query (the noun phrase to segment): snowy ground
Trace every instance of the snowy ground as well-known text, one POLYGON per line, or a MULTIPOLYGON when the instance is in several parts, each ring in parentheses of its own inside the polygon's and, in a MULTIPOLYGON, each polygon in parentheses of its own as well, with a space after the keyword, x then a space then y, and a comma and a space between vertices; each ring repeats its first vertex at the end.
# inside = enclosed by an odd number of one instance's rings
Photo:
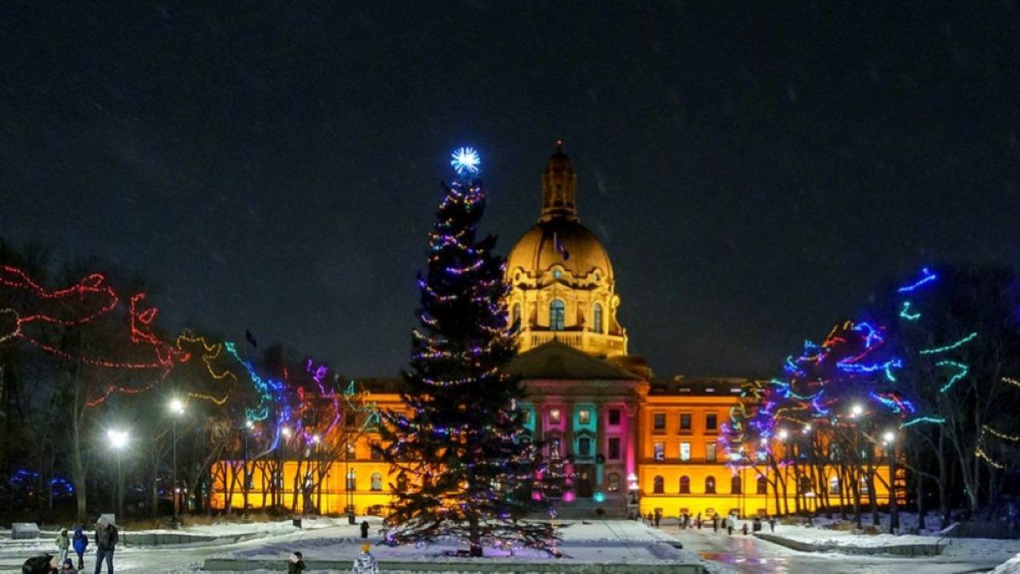
POLYGON ((1020 574, 1020 554, 1017 555, 1002 564, 995 569, 992 574, 1020 574))
MULTIPOLYGON (((194 572, 199 570, 206 559, 211 557, 250 560, 278 560, 282 565, 291 551, 300 550, 307 561, 324 560, 353 560, 362 542, 359 527, 348 525, 345 519, 306 520, 301 530, 294 528, 289 521, 251 524, 232 524, 186 527, 183 532, 221 537, 221 541, 158 547, 129 545, 118 549, 115 556, 115 565, 117 573, 194 572), (258 538, 233 542, 232 537, 258 535, 258 538)), ((675 540, 667 534, 633 521, 601 521, 595 522, 563 521, 561 550, 567 562, 662 563, 648 548, 657 544, 660 549, 675 540)), ((9 531, 0 541, 0 571, 17 568, 26 558, 45 551, 53 553, 55 549, 50 534, 38 540, 19 541, 9 540, 9 531)), ((459 549, 455 542, 427 547, 392 547, 373 545, 373 553, 381 560, 437 561, 448 559, 443 553, 459 549)), ((514 555, 514 560, 551 560, 547 556, 533 552, 521 552, 514 555)), ((379 542, 381 524, 377 518, 368 518, 371 525, 370 542, 379 542)), ((86 570, 94 567, 94 548, 90 548, 86 556, 86 570)), ((680 557, 696 561, 692 554, 680 554, 673 550, 674 559, 680 557)))

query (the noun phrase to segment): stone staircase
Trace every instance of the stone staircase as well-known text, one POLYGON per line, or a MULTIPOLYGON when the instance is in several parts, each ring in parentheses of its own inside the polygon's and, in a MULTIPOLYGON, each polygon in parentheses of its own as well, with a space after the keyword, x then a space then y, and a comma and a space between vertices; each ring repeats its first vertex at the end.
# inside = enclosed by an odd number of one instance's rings
POLYGON ((625 501, 608 499, 602 502, 596 502, 591 499, 582 498, 571 502, 558 501, 552 504, 557 513, 557 517, 561 519, 584 520, 595 520, 599 518, 597 511, 600 507, 604 510, 603 518, 610 519, 627 519, 627 507, 625 501))

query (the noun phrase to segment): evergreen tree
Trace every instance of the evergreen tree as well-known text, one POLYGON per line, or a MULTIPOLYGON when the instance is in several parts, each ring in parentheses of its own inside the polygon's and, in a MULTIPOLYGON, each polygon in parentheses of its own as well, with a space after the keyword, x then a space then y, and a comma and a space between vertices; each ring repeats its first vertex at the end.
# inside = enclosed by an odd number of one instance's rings
POLYGON ((399 474, 388 524, 395 527, 390 540, 395 543, 427 543, 445 536, 469 542, 471 556, 481 556, 483 544, 550 549, 556 532, 549 523, 519 520, 538 509, 542 470, 537 448, 527 436, 522 413, 514 407, 524 395, 518 380, 502 369, 516 352, 505 303, 508 288, 503 279, 505 260, 493 253, 495 237, 476 238, 476 229, 485 209, 485 193, 477 174, 477 156, 473 150, 463 149, 455 153, 453 164, 460 176, 447 186, 429 240, 427 276, 417 276, 421 294, 420 328, 413 330, 410 369, 404 373, 406 389, 401 398, 410 410, 404 413, 386 412, 381 432, 388 445, 382 454, 399 474))

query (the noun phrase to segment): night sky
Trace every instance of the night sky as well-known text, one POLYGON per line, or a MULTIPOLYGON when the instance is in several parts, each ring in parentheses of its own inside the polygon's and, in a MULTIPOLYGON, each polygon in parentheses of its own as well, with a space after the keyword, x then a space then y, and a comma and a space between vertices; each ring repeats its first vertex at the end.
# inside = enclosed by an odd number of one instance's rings
POLYGON ((822 338, 832 324, 866 306, 882 284, 912 277, 921 265, 941 263, 1014 264, 1020 259, 1020 5, 1014 2, 822 2, 761 2, 361 2, 352 10, 338 2, 166 3, 5 3, 0 10, 0 236, 16 245, 47 244, 59 260, 92 254, 149 276, 167 328, 193 325, 242 342, 248 327, 263 344, 276 340, 335 365, 346 374, 390 376, 406 363, 417 298, 413 276, 423 265, 427 237, 454 146, 473 145, 481 151, 490 199, 485 221, 504 254, 540 213, 540 172, 560 137, 579 174, 578 204, 581 220, 604 241, 614 264, 632 353, 646 355, 657 374, 766 375, 807 338, 822 338))

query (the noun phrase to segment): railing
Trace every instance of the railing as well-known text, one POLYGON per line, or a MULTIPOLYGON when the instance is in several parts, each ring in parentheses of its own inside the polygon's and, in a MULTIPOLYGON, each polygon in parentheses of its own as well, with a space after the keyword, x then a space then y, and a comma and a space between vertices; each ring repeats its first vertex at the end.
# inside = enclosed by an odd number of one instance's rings
POLYGON ((536 347, 553 340, 557 340, 573 347, 589 349, 606 354, 624 352, 624 341, 623 337, 585 331, 581 332, 561 331, 544 331, 527 333, 530 348, 536 347))

